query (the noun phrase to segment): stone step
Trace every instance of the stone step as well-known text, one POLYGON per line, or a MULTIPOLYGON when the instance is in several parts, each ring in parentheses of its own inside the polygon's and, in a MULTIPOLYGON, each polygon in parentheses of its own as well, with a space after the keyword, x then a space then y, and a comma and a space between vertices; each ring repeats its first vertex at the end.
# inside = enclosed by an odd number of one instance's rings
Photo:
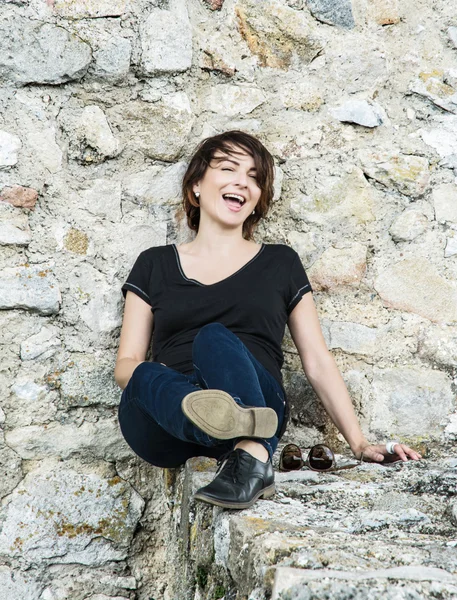
POLYGON ((402 598, 418 599, 426 597, 437 597, 445 599, 457 598, 457 576, 442 569, 423 566, 405 566, 394 568, 362 571, 308 570, 284 567, 280 567, 276 571, 271 600, 291 600, 324 599, 343 600, 349 598, 357 599, 392 600, 402 598))
POLYGON ((187 546, 189 574, 200 568, 205 572, 206 589, 200 586, 198 599, 209 599, 220 581, 235 594, 228 598, 262 600, 275 590, 277 598, 301 599, 327 597, 346 598, 348 589, 368 589, 372 584, 379 588, 379 599, 383 593, 400 598, 395 591, 407 585, 416 594, 435 589, 439 582, 431 578, 418 581, 412 577, 395 580, 381 573, 415 573, 417 569, 433 569, 427 574, 442 572, 452 577, 457 573, 457 529, 453 511, 456 491, 455 478, 457 470, 444 461, 400 464, 388 467, 372 464, 363 464, 354 469, 325 474, 303 470, 298 472, 276 474, 276 495, 268 500, 258 500, 250 510, 229 511, 193 500, 194 491, 214 478, 215 462, 207 459, 195 459, 187 463, 184 488, 183 514, 189 514, 187 546), (287 583, 287 573, 305 577, 295 592, 294 582, 287 583), (343 580, 323 573, 350 573, 343 580))

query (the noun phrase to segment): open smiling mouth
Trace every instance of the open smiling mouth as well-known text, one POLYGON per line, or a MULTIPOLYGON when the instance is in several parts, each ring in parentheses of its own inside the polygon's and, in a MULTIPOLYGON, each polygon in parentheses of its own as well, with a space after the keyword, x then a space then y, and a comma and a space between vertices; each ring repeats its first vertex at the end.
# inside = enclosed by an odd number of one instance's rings
POLYGON ((231 209, 239 211, 246 201, 245 200, 242 196, 236 194, 226 193, 228 194, 223 194, 223 198, 231 209))

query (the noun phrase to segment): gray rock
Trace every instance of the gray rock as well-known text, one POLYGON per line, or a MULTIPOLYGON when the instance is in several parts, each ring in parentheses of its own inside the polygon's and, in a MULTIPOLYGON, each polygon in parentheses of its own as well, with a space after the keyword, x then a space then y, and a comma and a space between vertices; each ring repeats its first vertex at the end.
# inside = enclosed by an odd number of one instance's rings
POLYGON ((443 184, 434 187, 432 193, 435 211, 435 217, 438 222, 449 222, 457 224, 457 185, 453 184, 443 184))
POLYGON ((8 245, 12 244, 20 246, 27 246, 31 240, 31 233, 28 221, 28 216, 19 209, 12 206, 8 203, 0 202, 0 245, 8 245))
POLYGON ((23 459, 41 459, 53 457, 67 458, 74 455, 88 455, 107 460, 117 460, 131 456, 132 452, 121 435, 117 421, 113 419, 99 419, 97 423, 91 423, 86 421, 78 427, 75 423, 62 425, 53 421, 47 425, 34 425, 19 427, 5 433, 5 439, 8 446, 16 452, 23 459))
POLYGON ((453 47, 457 49, 457 27, 455 26, 450 26, 447 31, 449 39, 450 40, 453 47))
POLYGON ((450 115, 445 118, 436 119, 438 126, 428 130, 419 130, 419 131, 424 142, 429 146, 435 149, 438 155, 443 158, 452 157, 453 155, 457 155, 457 116, 452 116, 450 115))
POLYGON ((204 107, 208 110, 231 117, 239 115, 249 114, 256 108, 265 102, 266 98, 262 91, 257 88, 227 84, 212 86, 205 100, 204 107))
POLYGON ((121 391, 115 382, 113 374, 114 368, 113 362, 108 360, 102 356, 98 357, 95 355, 81 355, 73 354, 70 364, 61 376, 61 397, 67 407, 82 406, 87 406, 99 404, 107 406, 118 406, 121 391))
POLYGON ((457 367, 457 327, 444 327, 432 326, 424 331, 419 337, 418 350, 421 357, 429 360, 445 367, 457 367))
POLYGON ((120 131, 126 146, 136 152, 140 149, 147 157, 170 162, 177 159, 185 143, 194 123, 194 118, 188 96, 184 91, 163 96, 160 101, 152 103, 134 101, 115 106, 107 111, 111 121, 120 131))
POLYGON ((427 227, 428 221, 427 217, 421 212, 417 210, 406 210, 394 221, 389 230, 389 232, 393 240, 397 242, 406 241, 411 241, 424 232, 427 227))
POLYGON ((41 314, 46 315, 58 313, 61 301, 61 297, 58 285, 49 268, 36 266, 28 266, 26 267, 6 268, 0 272, 0 309, 22 309, 36 311, 41 314))
POLYGON ((164 73, 185 71, 191 67, 192 61, 192 33, 186 4, 178 0, 171 0, 169 4, 169 10, 162 10, 154 7, 148 16, 143 22, 140 28, 141 47, 142 51, 140 68, 144 75, 151 76, 164 73))
POLYGON ((50 357, 56 352, 57 348, 61 346, 61 342, 58 336, 59 330, 53 326, 45 326, 36 334, 31 336, 22 342, 20 347, 21 357, 23 361, 35 359, 39 357, 43 360, 50 357))
POLYGON ((44 584, 30 577, 30 575, 22 573, 17 570, 13 570, 6 566, 0 566, 0 600, 46 600, 41 596, 44 586, 44 584))
POLYGON ((352 9, 352 5, 351 0, 306 0, 309 9, 312 15, 318 20, 331 25, 334 25, 349 29, 352 29, 355 25, 352 9))
POLYGON ((374 287, 387 307, 399 310, 415 313, 435 322, 453 322, 457 320, 457 292, 451 283, 440 275, 432 264, 424 258, 413 258, 403 260, 392 265, 383 270, 374 282, 374 287))
POLYGON ((76 204, 93 215, 107 220, 113 222, 119 222, 122 216, 121 205, 121 182, 108 178, 101 178, 92 180, 87 188, 79 192, 75 198, 76 204))
POLYGON ((107 43, 94 53, 95 64, 94 65, 94 74, 102 79, 106 79, 110 81, 118 81, 125 77, 129 71, 132 48, 130 40, 122 37, 114 37, 109 39, 107 43))
POLYGON ((420 156, 412 155, 396 154, 392 152, 382 152, 369 154, 361 151, 359 157, 363 170, 367 176, 390 188, 392 187, 397 190, 406 195, 416 197, 424 194, 430 179, 429 165, 428 160, 420 156))
POLYGON ((127 0, 76 0, 53 0, 53 9, 55 13, 62 17, 71 19, 88 18, 113 17, 122 15, 126 8, 127 0))
POLYGON ((457 235, 453 235, 455 236, 449 237, 447 239, 444 256, 447 258, 453 256, 457 254, 457 235))
MULTIPOLYGON (((19 484, 23 476, 21 466, 22 461, 18 455, 12 449, 5 445, 3 433, 0 433, 0 500, 8 494, 19 484)), ((0 599, 1 597, 1 590, 0 592, 0 599)))
POLYGON ((5 131, 0 131, 0 170, 5 167, 9 167, 15 165, 18 160, 18 151, 22 148, 22 143, 19 137, 13 134, 11 134, 5 131))
POLYGON ((144 501, 127 483, 104 467, 74 464, 68 466, 56 461, 45 461, 29 473, 10 496, 4 510, 3 526, 0 535, 0 556, 20 557, 28 564, 52 562, 65 563, 75 562, 94 566, 124 559, 135 528, 144 506, 144 501))
POLYGON ((432 101, 437 106, 451 113, 457 114, 457 90, 442 81, 441 78, 434 77, 430 77, 426 79, 419 79, 411 83, 410 90, 415 93, 432 101))
POLYGON ((377 333, 377 329, 368 327, 357 323, 339 322, 328 322, 329 341, 329 349, 339 348, 346 352, 353 354, 370 355, 374 354, 376 347, 377 333))
POLYGON ((330 110, 330 113, 340 121, 353 123, 371 128, 379 126, 383 124, 381 107, 375 103, 371 104, 364 100, 349 100, 339 107, 330 110))
POLYGON ((167 167, 162 167, 154 166, 142 171, 124 177, 122 184, 124 197, 138 202, 150 204, 175 204, 181 198, 181 181, 187 167, 185 162, 179 162, 167 167))
POLYGON ((3 18, 0 22, 0 78, 21 85, 32 83, 57 84, 73 80, 81 79, 86 73, 92 58, 92 54, 90 46, 75 35, 71 35, 65 28, 17 16, 13 19, 3 18), (47 49, 44 53, 43 48, 47 49))
POLYGON ((373 397, 371 421, 371 430, 393 435, 416 436, 439 436, 442 429, 454 407, 454 398, 449 377, 445 373, 430 369, 398 368, 380 369, 374 371, 372 388, 373 397))

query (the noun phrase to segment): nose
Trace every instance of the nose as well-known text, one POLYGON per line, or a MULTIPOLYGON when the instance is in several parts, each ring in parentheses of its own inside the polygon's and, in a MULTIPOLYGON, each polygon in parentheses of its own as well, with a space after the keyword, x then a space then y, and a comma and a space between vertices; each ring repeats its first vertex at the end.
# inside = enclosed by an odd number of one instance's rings
POLYGON ((247 173, 246 173, 239 171, 238 170, 236 180, 236 184, 241 186, 242 187, 246 187, 248 178, 247 173))

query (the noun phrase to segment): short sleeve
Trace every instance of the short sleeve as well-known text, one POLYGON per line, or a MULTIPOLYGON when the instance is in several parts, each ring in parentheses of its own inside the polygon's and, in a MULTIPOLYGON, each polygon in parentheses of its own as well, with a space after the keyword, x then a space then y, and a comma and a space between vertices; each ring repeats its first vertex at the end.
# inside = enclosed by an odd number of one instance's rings
POLYGON ((289 315, 305 294, 313 291, 306 273, 298 254, 295 254, 291 269, 288 284, 287 297, 287 315, 289 315))
POLYGON ((151 276, 151 271, 152 267, 150 258, 148 255, 147 251, 143 251, 137 258, 126 280, 121 289, 125 299, 127 291, 133 292, 150 305, 152 305, 149 293, 149 284, 151 276))

